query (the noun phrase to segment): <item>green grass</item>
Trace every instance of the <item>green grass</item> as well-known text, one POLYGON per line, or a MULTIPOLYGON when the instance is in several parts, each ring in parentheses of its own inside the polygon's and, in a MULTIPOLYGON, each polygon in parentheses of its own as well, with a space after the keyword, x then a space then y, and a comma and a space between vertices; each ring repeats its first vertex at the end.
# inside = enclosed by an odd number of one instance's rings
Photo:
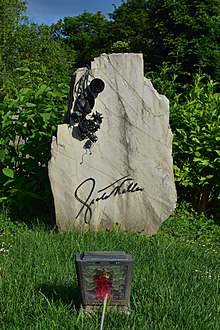
POLYGON ((133 329, 137 330, 158 329, 170 330, 175 329, 196 329, 201 330, 220 329, 220 260, 219 227, 203 217, 177 214, 164 224, 158 234, 151 237, 147 237, 141 234, 116 232, 77 232, 61 234, 38 225, 29 230, 26 226, 14 224, 3 215, 0 219, 1 228, 0 246, 0 329, 87 329, 91 330, 99 329, 101 312, 97 312, 93 317, 85 316, 80 305, 74 261, 75 253, 90 250, 122 250, 133 255, 135 263, 132 285, 131 312, 130 316, 107 310, 103 329, 133 329), (190 217, 194 218, 194 223, 190 217))

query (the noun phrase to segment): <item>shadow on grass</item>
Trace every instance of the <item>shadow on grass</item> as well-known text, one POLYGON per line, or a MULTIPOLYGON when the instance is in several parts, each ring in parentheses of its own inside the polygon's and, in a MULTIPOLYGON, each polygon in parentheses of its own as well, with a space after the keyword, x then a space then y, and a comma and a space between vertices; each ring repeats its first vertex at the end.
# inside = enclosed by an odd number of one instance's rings
POLYGON ((71 285, 60 285, 48 283, 44 283, 40 285, 39 285, 37 289, 37 291, 41 293, 45 298, 49 300, 50 303, 61 303, 69 305, 74 308, 78 311, 80 308, 80 303, 81 305, 80 298, 80 292, 78 287, 74 287, 71 285))
POLYGON ((10 219, 12 222, 25 224, 30 230, 35 227, 42 226, 48 230, 52 230, 56 229, 55 207, 52 197, 48 203, 39 203, 31 201, 27 201, 21 209, 14 203, 6 203, 1 205, 0 212, 4 214, 6 218, 10 219))

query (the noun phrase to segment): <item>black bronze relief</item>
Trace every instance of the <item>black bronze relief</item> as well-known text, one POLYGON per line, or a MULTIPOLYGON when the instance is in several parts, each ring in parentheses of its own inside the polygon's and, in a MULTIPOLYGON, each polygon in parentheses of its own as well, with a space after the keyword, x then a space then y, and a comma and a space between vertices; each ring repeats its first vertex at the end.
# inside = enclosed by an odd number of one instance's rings
POLYGON ((104 81, 98 78, 94 78, 89 82, 90 73, 89 69, 79 80, 75 85, 75 89, 76 99, 74 105, 73 112, 69 114, 69 124, 78 130, 79 135, 82 140, 87 139, 83 147, 85 149, 90 149, 93 143, 95 143, 98 139, 96 133, 99 128, 100 130, 101 124, 103 119, 102 114, 97 111, 92 114, 92 110, 95 104, 95 100, 99 94, 104 90, 105 86, 104 81))

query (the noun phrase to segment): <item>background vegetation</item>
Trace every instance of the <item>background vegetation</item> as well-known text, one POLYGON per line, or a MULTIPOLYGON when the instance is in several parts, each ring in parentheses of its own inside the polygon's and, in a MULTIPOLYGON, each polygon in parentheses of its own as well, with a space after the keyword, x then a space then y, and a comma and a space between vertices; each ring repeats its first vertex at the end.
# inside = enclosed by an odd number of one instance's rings
POLYGON ((51 26, 30 23, 25 15, 26 1, 18 0, 0 0, 0 206, 2 210, 0 214, 0 329, 99 329, 101 313, 97 312, 93 317, 86 317, 80 305, 74 262, 75 253, 88 250, 123 250, 134 255, 135 263, 132 285, 131 308, 130 316, 110 311, 105 317, 104 329, 170 329, 215 330, 220 328, 219 314, 220 310, 220 273, 219 262, 220 242, 219 238, 220 228, 216 223, 220 215, 219 177, 220 169, 220 90, 219 86, 220 66, 220 0, 126 0, 106 18, 101 12, 93 14, 87 12, 75 17, 66 17, 51 26), (150 238, 138 233, 121 233, 115 228, 108 232, 75 232, 62 234, 49 227, 48 217, 51 193, 47 170, 52 135, 56 133, 57 124, 62 123, 67 108, 69 93, 69 85, 73 71, 80 66, 88 65, 93 58, 104 52, 143 52, 146 77, 150 78, 158 91, 170 98, 170 124, 174 134, 173 145, 174 169, 179 205, 174 213, 163 225, 158 233, 150 238), (42 222, 48 224, 44 228, 42 222))
POLYGON ((47 208, 50 203, 51 195, 47 171, 47 163, 50 157, 50 143, 52 135, 55 134, 57 124, 62 122, 67 107, 69 90, 68 86, 73 72, 79 66, 88 65, 93 58, 104 52, 142 52, 144 56, 145 70, 146 76, 151 78, 155 87, 170 99, 170 122, 174 137, 173 146, 174 168, 179 201, 189 201, 197 212, 204 212, 217 218, 219 214, 219 200, 220 128, 219 124, 220 112, 219 107, 220 91, 218 82, 220 73, 220 0, 191 1, 187 0, 126 0, 106 18, 100 11, 95 14, 87 12, 75 17, 66 17, 51 26, 32 24, 25 15, 26 1, 17 0, 2 0, 0 6, 0 126, 1 130, 0 143, 0 202, 8 203, 25 213, 31 204, 32 213, 47 208))

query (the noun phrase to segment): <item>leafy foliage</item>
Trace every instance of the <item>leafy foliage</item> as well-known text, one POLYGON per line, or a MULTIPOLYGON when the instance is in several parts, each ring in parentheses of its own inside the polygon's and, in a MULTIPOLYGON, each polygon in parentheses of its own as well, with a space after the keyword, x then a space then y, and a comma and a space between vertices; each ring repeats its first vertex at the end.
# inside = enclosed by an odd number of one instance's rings
POLYGON ((47 69, 47 75, 50 76, 50 79, 57 83, 65 78, 68 83, 71 75, 74 68, 75 62, 75 54, 74 50, 70 51, 58 40, 55 43, 53 33, 54 31, 52 27, 45 25, 39 25, 32 23, 26 23, 19 25, 16 31, 16 39, 11 47, 11 53, 14 55, 12 60, 11 67, 17 67, 20 61, 26 60, 31 61, 36 61, 43 64, 47 69))
POLYGON ((20 62, 24 60, 37 61, 45 65, 48 69, 47 73, 54 81, 66 76, 68 80, 72 73, 75 62, 75 54, 74 50, 70 51, 58 40, 54 41, 54 28, 43 24, 41 25, 30 23, 24 15, 26 8, 26 1, 16 0, 1 0, 0 7, 0 70, 1 68, 0 75, 4 80, 7 77, 13 77, 16 75, 15 68, 18 67, 20 62))
POLYGON ((216 91, 218 84, 208 77, 204 75, 195 74, 191 85, 180 86, 178 82, 178 75, 172 74, 173 69, 165 64, 161 70, 160 76, 151 73, 154 83, 159 91, 167 95, 170 100, 170 122, 172 130, 174 134, 173 145, 174 169, 175 177, 181 198, 190 201, 193 205, 196 211, 201 212, 205 211, 212 212, 220 207, 219 203, 220 171, 220 106, 219 102, 220 98, 220 93, 216 91))
POLYGON ((111 22, 106 19, 104 15, 100 12, 93 14, 88 12, 84 12, 83 14, 73 17, 66 17, 53 26, 55 38, 58 40, 61 38, 63 44, 67 45, 71 49, 76 51, 76 55, 77 59, 76 64, 78 66, 88 65, 88 64, 94 57, 98 56, 102 53, 109 49, 109 45, 111 37, 111 22))
POLYGON ((217 204, 217 201, 220 197, 219 193, 220 183, 220 106, 219 108, 220 93, 214 92, 215 84, 211 79, 204 83, 205 76, 196 75, 193 84, 187 87, 188 92, 181 103, 180 96, 176 96, 171 109, 171 124, 174 134, 174 158, 175 164, 174 168, 176 179, 181 185, 185 187, 191 199, 196 210, 203 211, 214 208, 217 204))
POLYGON ((66 17, 53 26, 56 40, 60 40, 77 54, 77 66, 87 65, 95 56, 105 52, 119 51, 142 52, 144 56, 145 67, 147 71, 151 70, 156 71, 158 65, 165 61, 171 66, 178 67, 179 73, 179 79, 182 83, 191 82, 191 75, 188 73, 197 73, 202 72, 210 75, 214 80, 218 81, 220 77, 220 51, 219 47, 220 41, 220 23, 219 19, 220 11, 220 0, 202 1, 180 0, 124 0, 118 8, 115 7, 114 12, 109 15, 111 20, 107 20, 100 12, 93 14, 87 12, 75 17, 66 17))
MULTIPOLYGON (((174 0, 129 0, 123 1, 122 5, 115 9, 114 13, 112 14, 114 35, 118 37, 120 41, 124 41, 129 42, 132 52, 142 52, 144 55, 146 69, 151 70, 156 70, 156 66, 165 61, 172 65, 179 65, 179 69, 184 73, 194 73, 200 70, 211 75, 213 79, 219 80, 220 76, 220 51, 219 47, 220 41, 220 22, 219 18, 220 12, 220 0, 214 0, 208 1, 174 0)), ((190 75, 186 75, 184 79, 190 79, 190 75)))
POLYGON ((0 90, 0 126, 1 132, 0 143, 1 147, 0 158, 0 180, 2 200, 12 200, 20 209, 27 208, 33 208, 33 200, 38 201, 40 206, 47 202, 50 195, 50 189, 47 172, 47 164, 50 157, 50 144, 52 135, 56 132, 57 123, 62 123, 68 96, 68 86, 64 83, 54 84, 49 81, 47 75, 47 71, 45 67, 36 62, 24 62, 22 66, 16 69, 19 73, 19 78, 15 81, 11 79, 6 80, 0 90))
POLYGON ((11 60, 11 46, 16 39, 15 35, 17 27, 24 17, 23 14, 26 8, 26 1, 18 0, 1 0, 0 5, 0 71, 6 71, 9 67, 8 62, 12 61, 11 60))
POLYGON ((0 107, 1 131, 0 170, 1 200, 12 200, 21 208, 31 199, 38 200, 42 206, 48 199, 50 192, 47 170, 47 163, 50 157, 50 141, 58 123, 62 122, 68 95, 66 83, 75 67, 86 65, 95 57, 104 52, 143 52, 146 71, 152 70, 151 77, 158 90, 171 100, 171 113, 170 120, 174 136, 173 147, 175 176, 180 199, 192 202, 196 211, 210 211, 219 207, 219 162, 220 156, 219 139, 219 86, 216 82, 220 76, 220 58, 219 54, 220 34, 220 0, 203 1, 179 0, 122 0, 122 4, 112 12, 108 21, 100 11, 95 14, 86 12, 74 17, 67 17, 51 26, 31 24, 23 16, 27 2, 20 0, 2 0, 0 6, 1 27, 0 32, 0 107), (160 67, 163 61, 165 66, 160 67), (207 72, 211 78, 206 77, 207 72))

